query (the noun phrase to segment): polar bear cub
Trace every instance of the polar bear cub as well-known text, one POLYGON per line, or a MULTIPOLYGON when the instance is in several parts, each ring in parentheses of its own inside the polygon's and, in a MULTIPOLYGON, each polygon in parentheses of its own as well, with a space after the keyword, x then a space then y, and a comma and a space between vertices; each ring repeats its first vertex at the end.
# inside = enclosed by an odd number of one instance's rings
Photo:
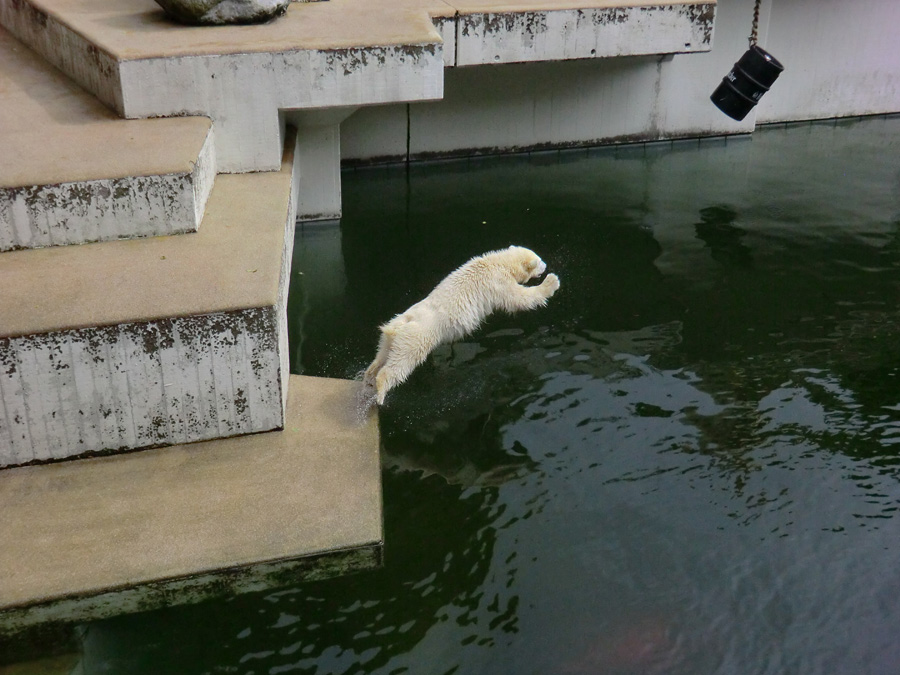
POLYGON ((377 355, 364 373, 364 384, 368 392, 374 391, 376 402, 381 406, 388 391, 406 380, 413 370, 426 359, 429 353, 440 344, 455 340, 475 330, 487 316, 499 309, 510 313, 542 307, 561 285, 555 274, 548 274, 540 285, 524 286, 531 279, 541 276, 546 269, 545 263, 532 251, 523 247, 511 246, 505 249, 489 252, 471 259, 449 275, 425 298, 380 327, 381 334, 377 355))

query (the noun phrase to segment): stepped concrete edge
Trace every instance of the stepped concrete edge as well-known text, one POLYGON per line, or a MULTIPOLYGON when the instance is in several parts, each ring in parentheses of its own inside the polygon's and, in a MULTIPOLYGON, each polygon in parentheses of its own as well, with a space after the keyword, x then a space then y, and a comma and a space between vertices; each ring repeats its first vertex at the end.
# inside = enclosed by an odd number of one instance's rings
POLYGON ((123 120, 0 26, 0 145, 4 153, 0 168, 0 252, 13 250, 189 232, 197 230, 216 174, 215 145, 211 120, 205 117, 135 120, 123 120))
POLYGON ((86 460, 9 469, 0 472, 0 540, 18 542, 0 551, 0 636, 14 634, 38 623, 79 621, 296 584, 381 565, 383 536, 378 425, 375 415, 360 419, 356 407, 357 382, 291 375, 285 430, 86 460))
POLYGON ((216 184, 208 225, 195 234, 5 253, 0 281, 7 290, 0 300, 0 467, 267 431, 282 427, 288 369, 286 305, 299 179, 296 169, 296 131, 288 129, 281 172, 227 177, 231 180, 216 184), (47 284, 41 304, 35 304, 33 293, 37 284, 47 284))

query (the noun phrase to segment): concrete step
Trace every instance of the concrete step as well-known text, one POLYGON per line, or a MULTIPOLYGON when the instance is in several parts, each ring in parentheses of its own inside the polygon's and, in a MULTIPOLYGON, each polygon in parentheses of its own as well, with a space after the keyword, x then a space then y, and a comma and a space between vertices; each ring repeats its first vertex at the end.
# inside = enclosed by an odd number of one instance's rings
POLYGON ((124 120, 0 27, 0 145, 4 159, 0 163, 0 251, 182 233, 198 230, 216 173, 212 124, 207 117, 186 117, 170 119, 124 120))
POLYGON ((46 622, 81 621, 318 579, 380 564, 383 538, 378 429, 375 415, 360 422, 355 407, 356 382, 292 376, 284 431, 58 464, 17 468, 0 472, 0 542, 0 638, 46 622))
POLYGON ((197 233, 0 253, 0 467, 267 431, 282 427, 288 368, 286 302, 296 209, 297 175, 295 168, 296 131, 288 129, 280 172, 220 176, 210 195, 203 227, 197 233))

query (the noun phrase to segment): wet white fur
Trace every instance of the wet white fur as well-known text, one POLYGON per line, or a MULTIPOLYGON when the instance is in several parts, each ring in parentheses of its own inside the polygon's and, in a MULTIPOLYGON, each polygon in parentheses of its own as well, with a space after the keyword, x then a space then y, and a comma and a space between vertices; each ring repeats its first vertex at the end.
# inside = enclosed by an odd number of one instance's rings
POLYGON ((424 362, 430 352, 440 344, 455 340, 475 330, 487 316, 499 309, 510 313, 542 307, 560 286, 557 276, 550 273, 540 285, 528 287, 522 284, 544 273, 546 265, 535 253, 526 248, 511 245, 508 249, 490 252, 473 258, 446 277, 427 297, 381 326, 381 336, 377 355, 365 372, 364 383, 368 390, 374 391, 377 403, 382 405, 388 391, 404 381, 418 365, 424 362))

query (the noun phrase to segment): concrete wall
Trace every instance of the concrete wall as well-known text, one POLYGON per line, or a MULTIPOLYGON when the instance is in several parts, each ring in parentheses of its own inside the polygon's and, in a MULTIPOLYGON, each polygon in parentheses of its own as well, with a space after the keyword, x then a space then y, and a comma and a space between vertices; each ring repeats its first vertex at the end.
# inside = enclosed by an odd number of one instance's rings
POLYGON ((281 326, 274 307, 263 308, 0 339, 0 412, 6 411, 0 418, 0 467, 74 457, 90 452, 113 451, 189 442, 276 429, 283 425, 282 367, 278 331, 281 326))
POLYGON ((768 21, 768 45, 786 69, 777 82, 777 96, 774 88, 759 105, 758 122, 770 122, 837 117, 900 111, 900 3, 895 0, 775 0, 768 21))
POLYGON ((446 72, 443 101, 393 105, 362 108, 341 125, 342 158, 353 161, 381 161, 608 142, 745 133, 752 131, 757 123, 846 116, 900 111, 900 3, 895 0, 762 0, 758 41, 787 67, 761 104, 742 122, 735 122, 717 110, 708 100, 714 88, 748 46, 754 0, 719 0, 712 51, 706 53, 450 68, 446 72))

